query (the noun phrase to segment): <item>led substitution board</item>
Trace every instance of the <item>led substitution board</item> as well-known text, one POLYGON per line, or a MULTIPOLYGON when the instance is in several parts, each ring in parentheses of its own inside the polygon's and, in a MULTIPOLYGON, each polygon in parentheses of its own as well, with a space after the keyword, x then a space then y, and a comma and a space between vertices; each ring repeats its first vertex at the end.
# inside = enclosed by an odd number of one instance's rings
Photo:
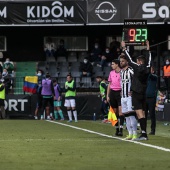
POLYGON ((128 45, 145 45, 145 43, 148 38, 147 21, 148 20, 138 19, 125 19, 124 22, 124 24, 122 36, 122 40, 128 45))

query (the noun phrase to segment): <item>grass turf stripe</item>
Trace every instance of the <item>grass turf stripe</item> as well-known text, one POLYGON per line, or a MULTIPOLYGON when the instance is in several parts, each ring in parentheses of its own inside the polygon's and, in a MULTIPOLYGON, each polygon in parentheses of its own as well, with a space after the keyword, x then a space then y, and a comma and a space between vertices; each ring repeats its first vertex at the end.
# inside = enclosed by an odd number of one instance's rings
POLYGON ((77 127, 75 126, 62 123, 54 121, 49 120, 45 120, 48 122, 61 125, 64 126, 65 126, 75 129, 87 132, 98 135, 109 138, 111 138, 119 140, 133 143, 145 146, 156 149, 168 152, 170 152, 170 149, 159 146, 148 144, 136 141, 121 139, 123 138, 116 137, 109 135, 108 135, 101 133, 86 129, 77 127))

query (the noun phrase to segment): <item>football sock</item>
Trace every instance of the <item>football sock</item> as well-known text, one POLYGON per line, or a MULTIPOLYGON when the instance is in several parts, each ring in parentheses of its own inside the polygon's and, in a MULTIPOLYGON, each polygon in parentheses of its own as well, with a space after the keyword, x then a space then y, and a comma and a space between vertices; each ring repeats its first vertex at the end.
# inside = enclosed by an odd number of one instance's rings
POLYGON ((133 134, 135 134, 136 136, 137 132, 137 121, 135 117, 136 116, 129 116, 131 124, 132 130, 133 130, 133 134))
POLYGON ((64 117, 62 111, 63 110, 59 110, 58 112, 62 120, 63 118, 64 120, 64 117))
POLYGON ((125 117, 126 121, 126 125, 129 135, 132 135, 133 133, 133 131, 131 127, 131 122, 130 117, 125 117))
POLYGON ((67 111, 69 119, 71 122, 72 120, 72 114, 71 110, 69 110, 67 111))
POLYGON ((57 121, 58 118, 58 114, 56 110, 54 110, 54 116, 57 121))
POLYGON ((73 113, 75 121, 77 121, 77 111, 75 110, 73 110, 73 113))
POLYGON ((142 133, 146 133, 146 119, 144 118, 140 118, 139 120, 141 128, 142 133))
POLYGON ((119 119, 120 117, 120 126, 123 126, 124 122, 124 116, 120 116, 119 119))

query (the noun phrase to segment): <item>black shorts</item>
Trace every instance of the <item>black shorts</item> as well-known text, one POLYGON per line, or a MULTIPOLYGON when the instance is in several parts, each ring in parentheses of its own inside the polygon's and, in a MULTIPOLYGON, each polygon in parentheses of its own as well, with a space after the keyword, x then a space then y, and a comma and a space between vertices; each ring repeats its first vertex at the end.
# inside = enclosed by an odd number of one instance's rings
POLYGON ((53 97, 49 97, 51 98, 43 98, 42 101, 42 107, 45 108, 51 106, 49 107, 54 107, 54 102, 53 97))
POLYGON ((5 106, 5 104, 4 99, 0 99, 0 106, 5 106))
POLYGON ((143 109, 141 110, 145 111, 146 99, 145 94, 135 93, 137 92, 132 92, 132 106, 134 110, 138 110, 143 109))
POLYGON ((42 107, 42 100, 43 98, 41 97, 43 96, 38 94, 37 97, 37 107, 40 108, 42 107))
POLYGON ((110 90, 110 96, 109 94, 110 100, 110 104, 112 108, 118 108, 118 106, 121 106, 121 91, 120 90, 118 91, 110 90))

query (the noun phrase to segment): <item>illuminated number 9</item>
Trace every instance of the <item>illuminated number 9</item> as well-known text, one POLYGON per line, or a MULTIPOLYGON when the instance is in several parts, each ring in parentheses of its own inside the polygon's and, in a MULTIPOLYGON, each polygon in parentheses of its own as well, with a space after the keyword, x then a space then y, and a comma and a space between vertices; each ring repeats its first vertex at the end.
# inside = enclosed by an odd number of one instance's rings
POLYGON ((136 30, 135 29, 131 29, 129 30, 130 42, 134 42, 135 40, 136 30))

